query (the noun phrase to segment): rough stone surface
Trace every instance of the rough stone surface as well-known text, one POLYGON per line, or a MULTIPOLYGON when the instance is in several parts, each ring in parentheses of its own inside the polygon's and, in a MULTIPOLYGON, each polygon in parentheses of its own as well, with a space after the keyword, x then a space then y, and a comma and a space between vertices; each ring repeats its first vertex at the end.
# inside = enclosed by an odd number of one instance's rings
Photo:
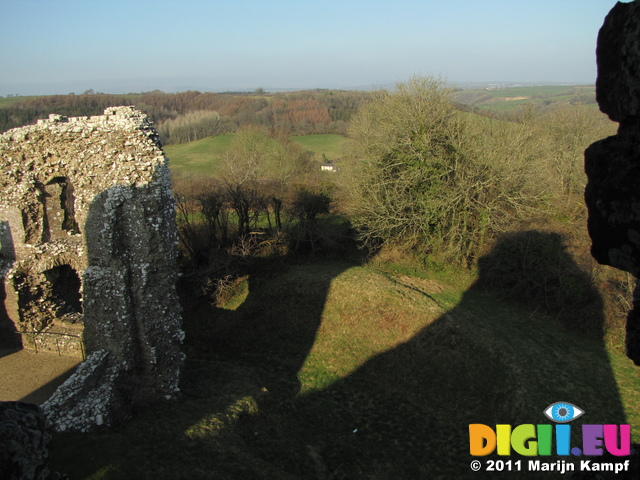
POLYGON ((585 152, 585 164, 588 180, 585 196, 589 210, 588 228, 592 241, 592 254, 598 262, 626 271, 637 277, 640 276, 640 129, 635 125, 621 125, 618 134, 592 144, 585 152))
POLYGON ((613 121, 622 122, 631 117, 640 117, 640 83, 639 79, 640 69, 640 2, 626 3, 618 2, 607 16, 598 36, 597 50, 598 74, 596 82, 596 95, 601 111, 607 114, 613 121))
MULTIPOLYGON (((70 118, 54 115, 33 125, 11 130, 0 135, 0 271, 4 310, 0 310, 0 326, 6 331, 23 332, 21 339, 25 347, 56 349, 62 353, 88 352, 91 367, 82 368, 64 384, 72 384, 76 404, 91 403, 109 389, 113 390, 104 404, 126 406, 177 397, 179 372, 183 357, 179 347, 184 337, 175 285, 177 276, 177 234, 175 224, 175 207, 167 160, 161 149, 157 134, 147 117, 131 107, 110 107, 103 116, 70 118)), ((95 415, 100 408, 80 407, 60 420, 69 407, 62 395, 55 395, 47 402, 46 409, 56 429, 88 430, 96 427, 95 415)), ((104 426, 117 417, 103 412, 102 418, 104 426)))
MULTIPOLYGON (((597 52, 598 78, 596 84, 596 95, 601 110, 613 120, 620 123, 617 135, 599 141, 591 145, 585 152, 585 168, 588 179, 585 198, 589 213, 588 226, 592 242, 592 254, 598 262, 629 272, 637 278, 640 274, 640 4, 637 0, 631 3, 617 3, 607 16, 598 36, 597 52)), ((636 286, 634 306, 627 319, 627 335, 626 339, 627 355, 640 366, 640 292, 636 286)))
POLYGON ((108 351, 100 350, 90 354, 71 377, 60 386, 48 401, 42 405, 42 409, 50 422, 55 426, 57 431, 77 430, 84 431, 90 431, 95 427, 115 425, 126 417, 128 413, 126 402, 122 396, 122 391, 119 384, 121 380, 121 367, 117 362, 110 362, 108 351))
POLYGON ((50 450, 51 434, 47 427, 45 416, 39 408, 32 404, 17 402, 0 402, 0 479, 44 480, 50 478, 50 474, 48 466, 50 450))

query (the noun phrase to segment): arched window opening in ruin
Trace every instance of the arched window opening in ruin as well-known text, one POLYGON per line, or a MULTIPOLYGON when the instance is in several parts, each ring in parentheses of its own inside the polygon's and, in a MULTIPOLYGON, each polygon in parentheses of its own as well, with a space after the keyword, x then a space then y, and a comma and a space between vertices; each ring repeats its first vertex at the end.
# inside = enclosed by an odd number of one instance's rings
POLYGON ((45 189, 47 196, 51 197, 51 201, 52 205, 47 204, 47 217, 54 216, 55 220, 48 218, 50 224, 54 224, 60 229, 73 234, 79 233, 78 225, 75 216, 73 186, 67 177, 56 177, 47 183, 45 189))
POLYGON ((22 334, 23 347, 31 350, 56 352, 60 355, 84 356, 84 348, 82 337, 84 329, 81 280, 76 270, 66 263, 43 271, 16 273, 13 278, 13 287, 17 293, 17 309, 19 320, 15 322, 18 332, 22 334))
POLYGON ((38 333, 46 331, 57 324, 76 324, 81 325, 82 310, 81 280, 76 271, 68 265, 61 265, 41 272, 15 274, 13 278, 13 286, 17 293, 17 308, 19 316, 20 330, 38 333))
POLYGON ((76 323, 80 314, 82 314, 81 283, 80 279, 76 271, 68 265, 61 265, 43 272, 44 276, 51 285, 50 290, 50 301, 54 308, 54 316, 71 322, 76 323))

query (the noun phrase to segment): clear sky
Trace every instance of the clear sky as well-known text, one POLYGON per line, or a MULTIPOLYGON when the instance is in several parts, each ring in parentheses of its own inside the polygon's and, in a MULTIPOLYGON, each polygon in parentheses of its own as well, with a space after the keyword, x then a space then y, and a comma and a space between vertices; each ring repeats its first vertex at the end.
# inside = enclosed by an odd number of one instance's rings
POLYGON ((147 0, 0 0, 0 95, 21 94, 81 93, 89 89, 111 93, 148 90, 228 90, 374 87, 408 79, 411 75, 436 75, 452 83, 498 81, 580 83, 589 84, 595 82, 595 48, 597 33, 614 0, 147 0))

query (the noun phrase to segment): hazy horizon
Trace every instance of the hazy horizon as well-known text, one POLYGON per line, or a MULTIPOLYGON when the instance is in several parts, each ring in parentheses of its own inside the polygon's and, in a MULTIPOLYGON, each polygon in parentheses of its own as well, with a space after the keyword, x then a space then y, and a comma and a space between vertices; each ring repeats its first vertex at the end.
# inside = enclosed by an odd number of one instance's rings
POLYGON ((251 91, 261 87, 267 91, 313 89, 317 88, 360 89, 387 87, 415 75, 434 75, 452 84, 470 83, 595 84, 595 47, 598 30, 616 0, 541 0, 534 2, 516 2, 504 0, 460 0, 453 2, 422 0, 331 0, 317 3, 288 0, 261 1, 251 0, 221 1, 113 0, 109 2, 85 2, 78 0, 0 0, 6 23, 0 31, 0 95, 39 95, 81 93, 90 89, 107 93, 122 93, 158 90, 173 92, 194 89, 202 91, 251 91))

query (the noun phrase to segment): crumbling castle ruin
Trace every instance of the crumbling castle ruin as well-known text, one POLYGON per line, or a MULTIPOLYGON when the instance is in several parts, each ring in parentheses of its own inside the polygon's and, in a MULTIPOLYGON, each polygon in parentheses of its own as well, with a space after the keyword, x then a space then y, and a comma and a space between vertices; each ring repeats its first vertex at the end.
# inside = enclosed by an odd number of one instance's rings
POLYGON ((26 348, 56 350, 63 354, 87 355, 85 361, 42 407, 55 429, 86 431, 116 422, 135 404, 178 396, 178 379, 183 356, 179 348, 184 336, 175 284, 177 279, 175 209, 168 166, 156 132, 146 116, 131 107, 111 107, 102 116, 69 118, 54 115, 33 125, 11 130, 0 136, 0 299, 0 336, 5 344, 19 342, 26 348))

